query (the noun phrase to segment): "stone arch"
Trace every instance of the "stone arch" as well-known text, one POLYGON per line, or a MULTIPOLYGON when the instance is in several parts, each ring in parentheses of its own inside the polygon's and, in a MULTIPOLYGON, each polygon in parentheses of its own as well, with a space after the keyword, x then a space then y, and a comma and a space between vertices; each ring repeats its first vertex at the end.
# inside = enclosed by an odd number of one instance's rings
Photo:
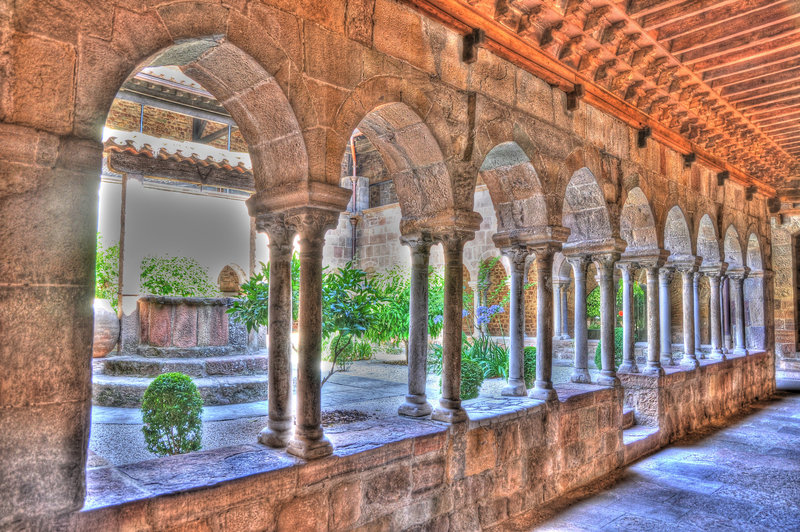
POLYGON ((670 252, 670 261, 675 261, 692 258, 692 250, 691 233, 684 213, 680 206, 674 205, 668 212, 664 225, 664 249, 670 252))
POLYGON ((219 289, 225 296, 233 297, 237 296, 241 285, 247 277, 243 269, 236 264, 228 264, 222 268, 217 278, 217 282, 219 289))
POLYGON ((701 219, 698 225, 696 245, 697 253, 703 259, 701 266, 713 266, 721 263, 720 244, 719 238, 716 233, 716 228, 711 218, 708 214, 704 214, 701 219))
POLYGON ((572 268, 566 259, 566 257, 562 252, 557 252, 554 256, 552 278, 554 280, 560 279, 561 280, 570 280, 572 273, 572 268))
POLYGON ((746 266, 749 268, 751 272, 760 272, 764 271, 762 251, 759 236, 754 232, 750 232, 748 237, 746 251, 746 266))
POLYGON ((602 190, 591 170, 584 166, 575 171, 564 190, 562 214, 562 225, 571 230, 566 244, 578 245, 597 244, 601 245, 613 241, 613 231, 610 217, 602 190))
POLYGON ((724 238, 724 245, 723 243, 725 262, 728 262, 728 269, 730 270, 743 268, 745 264, 740 241, 739 233, 733 224, 730 224, 727 229, 724 238))
POLYGON ((745 319, 747 348, 754 350, 763 350, 767 344, 766 339, 766 314, 764 284, 764 273, 762 253, 759 238, 755 232, 750 232, 747 239, 746 256, 746 264, 750 271, 749 276, 745 279, 743 284, 745 307, 745 319))
MULTIPOLYGON (((365 135, 381 156, 388 174, 392 177, 404 221, 426 220, 453 209, 453 195, 449 173, 440 147, 428 126, 412 108, 401 102, 393 102, 380 105, 367 113, 355 127, 365 135)), ((341 151, 337 165, 341 164, 341 151)))
POLYGON ((488 152, 478 172, 487 186, 498 219, 498 232, 508 232, 548 226, 548 209, 541 182, 533 165, 523 150, 514 142, 506 142, 497 145, 488 152))
POLYGON ((620 220, 620 237, 627 242, 626 253, 631 254, 658 253, 658 236, 654 216, 648 200, 641 188, 637 186, 630 190, 623 205, 620 220))

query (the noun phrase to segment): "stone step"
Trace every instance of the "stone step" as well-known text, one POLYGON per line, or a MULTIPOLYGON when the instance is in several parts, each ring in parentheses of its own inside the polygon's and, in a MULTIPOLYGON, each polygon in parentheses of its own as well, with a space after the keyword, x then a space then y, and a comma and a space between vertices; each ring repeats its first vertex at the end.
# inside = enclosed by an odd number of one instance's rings
POLYGON ((624 408, 622 416, 622 429, 626 430, 632 427, 636 424, 635 417, 635 410, 628 408, 624 408))
POLYGON ((121 356, 107 357, 99 361, 98 370, 105 375, 114 376, 127 376, 154 377, 167 372, 180 372, 193 377, 248 375, 255 375, 266 374, 268 357, 265 351, 257 354, 235 355, 221 357, 199 358, 156 358, 136 356, 121 356))
MULTIPOLYGON (((209 406, 235 404, 267 400, 267 375, 249 375, 242 376, 206 377, 193 379, 203 399, 204 405, 209 406)), ((104 406, 137 408, 141 406, 143 394, 153 379, 145 377, 117 376, 95 374, 93 378, 92 394, 94 404, 104 406)))
POLYGON ((142 357, 151 358, 210 358, 226 356, 231 356, 239 354, 244 354, 242 348, 228 345, 222 346, 206 346, 184 347, 160 347, 145 345, 138 345, 135 354, 142 357))

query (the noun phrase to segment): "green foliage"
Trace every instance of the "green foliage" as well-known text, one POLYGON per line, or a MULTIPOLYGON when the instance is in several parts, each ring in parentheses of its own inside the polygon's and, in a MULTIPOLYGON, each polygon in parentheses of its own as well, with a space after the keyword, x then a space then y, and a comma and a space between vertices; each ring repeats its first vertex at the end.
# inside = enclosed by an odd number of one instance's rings
POLYGON ((115 311, 118 311, 118 300, 117 296, 119 279, 119 243, 115 244, 108 248, 103 248, 101 235, 98 231, 96 239, 95 290, 95 298, 109 300, 112 307, 115 311))
POLYGON ((428 315, 428 322, 429 338, 437 338, 442 331, 443 325, 442 317, 444 312, 444 277, 439 271, 433 267, 429 267, 429 282, 428 305, 429 310, 428 315))
POLYGON ((530 346, 526 346, 524 349, 524 368, 523 372, 526 388, 531 388, 534 386, 536 377, 536 347, 530 346))
MULTIPOLYGON (((615 367, 617 368, 622 364, 623 350, 623 327, 616 327, 614 331, 615 357, 615 367)), ((595 364, 598 369, 602 369, 601 352, 601 342, 598 342, 595 353, 595 364)))
POLYGON ((384 302, 376 311, 372 326, 368 330, 365 335, 374 342, 385 343, 395 346, 402 342, 404 344, 407 358, 407 347, 409 331, 410 307, 410 277, 396 268, 385 273, 374 276, 372 282, 377 295, 384 302))
POLYGON ((471 399, 477 397, 484 379, 484 371, 480 364, 474 360, 462 358, 461 365, 461 378, 460 395, 462 400, 471 399))
POLYGON ((368 360, 372 358, 372 346, 368 341, 362 340, 352 340, 346 344, 347 340, 340 335, 336 335, 325 342, 325 349, 323 353, 323 360, 336 363, 338 367, 339 371, 345 371, 350 364, 355 361, 368 360), (338 357, 334 362, 333 356, 338 350, 340 353, 338 357))
POLYGON ((180 454, 201 449, 202 424, 201 417, 203 402, 195 384, 189 376, 177 372, 163 374, 154 379, 145 392, 141 409, 144 424, 142 428, 148 451, 160 456, 180 454))
POLYGON ((485 378, 499 378, 508 379, 509 365, 509 353, 508 348, 499 345, 491 341, 488 335, 481 335, 471 340, 464 338, 463 343, 463 351, 462 358, 467 358, 476 361, 483 369, 485 378))
POLYGON ((206 268, 202 267, 195 259, 187 257, 174 257, 169 255, 161 257, 148 256, 142 259, 140 281, 141 289, 148 294, 164 296, 197 297, 214 297, 219 296, 219 289, 211 282, 206 268))
MULTIPOLYGON (((291 273, 292 295, 292 322, 297 322, 299 315, 299 301, 300 279, 300 261, 296 252, 293 252, 292 256, 290 269, 291 273)), ((267 265, 269 265, 268 261, 267 265)))
POLYGON ((427 372, 430 374, 441 375, 443 370, 443 347, 439 344, 431 344, 431 348, 428 354, 427 361, 427 372))
POLYGON ((235 300, 227 312, 233 315, 234 320, 246 325, 248 333, 260 326, 268 326, 269 267, 261 262, 261 271, 253 275, 244 283, 240 287, 239 299, 235 300))

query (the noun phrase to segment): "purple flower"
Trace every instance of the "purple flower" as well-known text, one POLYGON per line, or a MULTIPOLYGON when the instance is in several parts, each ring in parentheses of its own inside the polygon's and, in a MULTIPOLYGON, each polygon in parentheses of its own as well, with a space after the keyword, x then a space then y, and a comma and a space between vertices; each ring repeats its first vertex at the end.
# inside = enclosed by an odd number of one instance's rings
POLYGON ((438 315, 433 317, 433 323, 435 324, 439 324, 443 322, 443 315, 438 315))

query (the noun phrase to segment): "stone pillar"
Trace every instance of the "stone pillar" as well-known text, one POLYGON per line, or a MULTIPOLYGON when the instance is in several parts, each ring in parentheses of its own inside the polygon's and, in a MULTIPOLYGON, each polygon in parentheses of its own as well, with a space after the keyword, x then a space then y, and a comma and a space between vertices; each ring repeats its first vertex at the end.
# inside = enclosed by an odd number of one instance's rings
POLYGON ((696 357, 695 352, 694 317, 693 289, 692 287, 694 275, 693 268, 686 268, 681 270, 682 280, 682 299, 683 321, 683 330, 684 352, 682 360, 682 364, 690 365, 694 367, 698 367, 699 363, 696 357))
POLYGON ((474 235, 456 232, 438 237, 444 247, 445 272, 443 330, 443 350, 442 395, 432 414, 432 419, 449 423, 461 422, 468 419, 466 411, 462 408, 460 395, 461 371, 463 284, 463 245, 474 235))
POLYGON ((509 332, 510 338, 509 363, 509 378, 507 386, 500 393, 505 396, 527 396, 527 391, 524 376, 524 343, 525 321, 524 281, 526 261, 529 254, 528 249, 521 247, 504 248, 502 253, 509 258, 511 267, 509 332))
POLYGON ((643 373, 649 375, 664 375, 664 370, 661 364, 661 357, 659 327, 659 268, 656 266, 648 266, 646 270, 647 272, 647 298, 648 356, 647 365, 643 373))
POLYGON ((600 310, 601 316, 601 374, 597 380, 597 384, 607 386, 620 386, 620 381, 616 375, 614 334, 615 324, 615 299, 616 294, 614 280, 614 265, 619 255, 612 253, 596 255, 593 259, 598 271, 601 296, 600 310))
POLYGON ((705 357, 702 351, 701 342, 700 319, 699 296, 699 283, 702 273, 696 271, 693 276, 693 292, 694 342, 695 354, 697 359, 704 359, 705 357))
POLYGON ((563 284, 560 280, 558 281, 553 281, 553 311, 554 333, 554 339, 561 339, 562 335, 562 305, 561 296, 563 284))
POLYGON ((707 273, 710 286, 710 325, 711 347, 711 358, 725 360, 726 357, 721 348, 721 333, 720 312, 721 308, 720 303, 720 276, 717 272, 707 273))
POLYGON ((427 401, 426 392, 428 337, 428 286, 430 249, 432 242, 430 235, 425 234, 411 237, 403 237, 401 241, 411 249, 410 299, 409 304, 410 309, 408 355, 408 393, 405 398, 405 402, 399 407, 399 414, 408 416, 417 417, 425 416, 431 413, 432 409, 427 401))
POLYGON ((562 320, 561 329, 562 333, 561 338, 563 340, 570 340, 568 324, 568 306, 569 280, 562 283, 561 296, 561 322, 562 320))
POLYGON ((571 382, 578 383, 592 383, 588 369, 588 341, 586 296, 586 274, 588 263, 588 258, 581 256, 567 258, 572 267, 575 281, 574 312, 574 347, 575 351, 574 364, 574 370, 570 378, 571 382))
POLYGON ((723 342, 724 352, 730 353, 732 349, 731 317, 730 277, 726 275, 723 279, 722 293, 723 309, 723 342))
POLYGON ((268 426, 259 433, 259 442, 272 447, 285 447, 289 441, 292 425, 291 390, 291 350, 292 314, 291 260, 295 233, 294 228, 287 224, 281 215, 267 216, 257 218, 256 223, 259 231, 268 233, 269 239, 269 313, 268 333, 269 341, 268 374, 268 426))
POLYGON ((659 299, 660 331, 661 335, 660 340, 660 356, 662 366, 669 366, 673 365, 671 332, 671 309, 669 283, 671 275, 671 269, 664 267, 659 270, 659 299))
POLYGON ((558 399, 552 383, 552 332, 553 320, 548 316, 548 312, 552 307, 552 266, 554 253, 560 249, 560 244, 554 244, 550 243, 536 246, 532 248, 537 262, 537 361, 535 386, 529 397, 546 401, 553 401, 558 399))
POLYGON ((338 213, 319 209, 305 208, 298 214, 293 215, 290 221, 296 228, 300 236, 300 269, 299 335, 298 350, 297 386, 297 416, 294 436, 287 448, 289 453, 308 460, 323 457, 331 454, 333 449, 330 442, 324 435, 321 425, 321 371, 322 323, 321 297, 322 291, 322 255, 325 234, 328 229, 335 227, 338 220, 338 213))
POLYGON ((744 298, 743 291, 743 285, 744 273, 729 274, 731 280, 734 305, 735 319, 735 341, 734 354, 739 355, 748 355, 745 342, 744 298))
POLYGON ((621 272, 623 284, 623 293, 622 297, 623 307, 622 311, 623 333, 623 358, 622 363, 619 369, 619 373, 640 373, 636 361, 634 347, 633 294, 631 278, 632 266, 630 263, 618 263, 617 267, 621 272))

